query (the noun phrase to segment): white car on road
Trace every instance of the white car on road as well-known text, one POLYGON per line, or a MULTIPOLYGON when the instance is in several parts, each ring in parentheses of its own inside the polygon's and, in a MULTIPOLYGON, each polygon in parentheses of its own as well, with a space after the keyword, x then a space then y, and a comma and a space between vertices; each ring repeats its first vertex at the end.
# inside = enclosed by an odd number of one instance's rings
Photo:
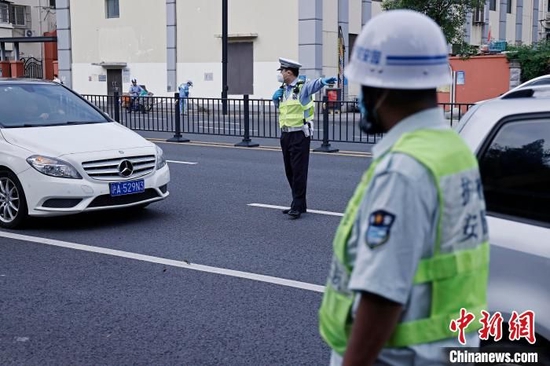
MULTIPOLYGON (((491 247, 488 295, 488 310, 492 315, 499 311, 502 316, 502 339, 497 342, 492 338, 482 341, 482 346, 487 350, 509 351, 519 345, 525 346, 524 351, 531 347, 529 334, 536 339, 535 349, 538 353, 538 365, 550 365, 550 315, 548 311, 550 302, 550 96, 550 86, 536 86, 517 90, 502 99, 498 98, 473 106, 463 117, 456 129, 478 157, 487 209, 487 219, 491 247), (520 326, 522 338, 516 338, 520 326), (528 319, 532 315, 533 325, 528 319), (522 314, 527 318, 520 318, 522 314)), ((514 365, 519 363, 510 362, 506 365, 514 365)))
POLYGON ((24 79, 0 79, 0 228, 16 228, 29 216, 51 216, 135 206, 143 207, 153 202, 165 199, 169 194, 167 187, 170 180, 170 173, 162 151, 159 147, 116 122, 68 88, 56 83, 24 79))

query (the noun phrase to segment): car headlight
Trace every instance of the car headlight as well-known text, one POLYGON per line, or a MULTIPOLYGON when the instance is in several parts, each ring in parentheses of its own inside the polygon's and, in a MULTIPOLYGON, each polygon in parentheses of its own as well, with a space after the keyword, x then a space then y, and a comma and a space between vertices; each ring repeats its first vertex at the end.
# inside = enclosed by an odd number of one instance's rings
POLYGON ((164 154, 162 149, 158 146, 156 145, 157 154, 157 158, 156 169, 158 170, 165 166, 167 163, 165 157, 164 159, 164 154))
POLYGON ((45 156, 37 155, 33 155, 26 159, 29 164, 40 173, 50 176, 63 178, 82 179, 81 175, 78 172, 72 165, 62 160, 55 158, 45 156))

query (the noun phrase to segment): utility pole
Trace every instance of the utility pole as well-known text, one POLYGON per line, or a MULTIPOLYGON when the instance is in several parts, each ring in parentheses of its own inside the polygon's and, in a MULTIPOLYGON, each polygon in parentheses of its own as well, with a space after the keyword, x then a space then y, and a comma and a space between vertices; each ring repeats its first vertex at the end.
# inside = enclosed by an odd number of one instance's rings
POLYGON ((227 94, 228 90, 227 79, 227 72, 228 50, 228 0, 222 0, 222 91, 221 95, 222 99, 222 111, 223 115, 227 115, 227 94))

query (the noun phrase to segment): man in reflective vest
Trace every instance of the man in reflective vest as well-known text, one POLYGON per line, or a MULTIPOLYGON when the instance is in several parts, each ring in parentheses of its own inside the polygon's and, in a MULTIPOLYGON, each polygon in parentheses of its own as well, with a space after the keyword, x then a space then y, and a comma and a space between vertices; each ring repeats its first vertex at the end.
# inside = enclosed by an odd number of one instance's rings
MULTIPOLYGON (((334 255, 320 311, 320 333, 327 344, 332 348, 331 365, 448 365, 448 357, 443 348, 461 346, 450 324, 461 316, 461 309, 478 315, 486 306, 489 252, 488 235, 482 185, 476 158, 460 137, 450 127, 437 103, 436 87, 450 84, 446 39, 437 24, 425 15, 409 10, 386 11, 367 22, 355 44, 351 61, 345 72, 348 80, 361 84, 362 130, 368 133, 386 133, 384 137, 372 150, 373 160, 349 203, 333 241, 334 255)), ((466 347, 476 347, 480 344, 477 331, 482 325, 476 319, 465 331, 466 347)))
POLYGON ((282 84, 272 97, 275 107, 279 109, 279 124, 281 131, 280 143, 282 150, 286 176, 292 191, 292 202, 289 209, 282 210, 284 214, 288 214, 293 219, 298 219, 307 209, 306 194, 311 135, 313 131, 314 106, 313 95, 327 85, 336 83, 337 79, 333 77, 327 78, 320 78, 310 81, 305 81, 298 78, 299 70, 302 65, 295 61, 283 58, 279 58, 280 65, 278 79, 282 84))

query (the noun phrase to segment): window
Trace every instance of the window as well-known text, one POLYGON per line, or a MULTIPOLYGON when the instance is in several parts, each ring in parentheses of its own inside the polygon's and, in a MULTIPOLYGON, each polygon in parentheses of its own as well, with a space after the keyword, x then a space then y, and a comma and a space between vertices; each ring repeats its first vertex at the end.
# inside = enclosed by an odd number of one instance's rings
POLYGON ((356 40, 358 36, 357 34, 349 33, 348 38, 348 45, 349 45, 347 50, 348 52, 348 63, 351 58, 353 50, 354 45, 356 40))
POLYGON ((489 10, 494 11, 496 11, 496 5, 497 1, 495 0, 490 0, 489 6, 489 10))
POLYGON ((473 9, 472 18, 472 20, 474 24, 483 23, 485 22, 485 18, 484 7, 479 7, 481 8, 477 8, 473 9))
POLYGON ((507 0, 507 13, 511 14, 512 12, 512 0, 507 0))
POLYGON ((108 122, 104 115, 93 108, 81 98, 63 87, 53 84, 13 84, 8 88, 4 88, 0 89, 0 109, 2 112, 1 127, 23 127, 28 124, 35 126, 57 124, 63 124, 80 122, 85 123, 97 123, 108 122), (48 114, 47 118, 39 117, 44 113, 48 114))
POLYGON ((26 6, 15 5, 11 5, 11 23, 18 26, 24 26, 27 24, 26 19, 26 6))
POLYGON ((0 3, 0 23, 9 23, 9 5, 6 3, 0 3))
POLYGON ((119 10, 119 0, 105 0, 106 18, 118 18, 120 17, 119 10))
POLYGON ((527 83, 523 86, 534 86, 549 85, 550 83, 550 78, 546 78, 544 79, 540 79, 536 81, 534 81, 530 83, 527 83))
POLYGON ((486 151, 480 158, 480 168, 488 212, 514 216, 519 218, 540 221, 550 224, 550 159, 550 118, 519 121, 512 121, 505 124, 497 132, 486 151))

